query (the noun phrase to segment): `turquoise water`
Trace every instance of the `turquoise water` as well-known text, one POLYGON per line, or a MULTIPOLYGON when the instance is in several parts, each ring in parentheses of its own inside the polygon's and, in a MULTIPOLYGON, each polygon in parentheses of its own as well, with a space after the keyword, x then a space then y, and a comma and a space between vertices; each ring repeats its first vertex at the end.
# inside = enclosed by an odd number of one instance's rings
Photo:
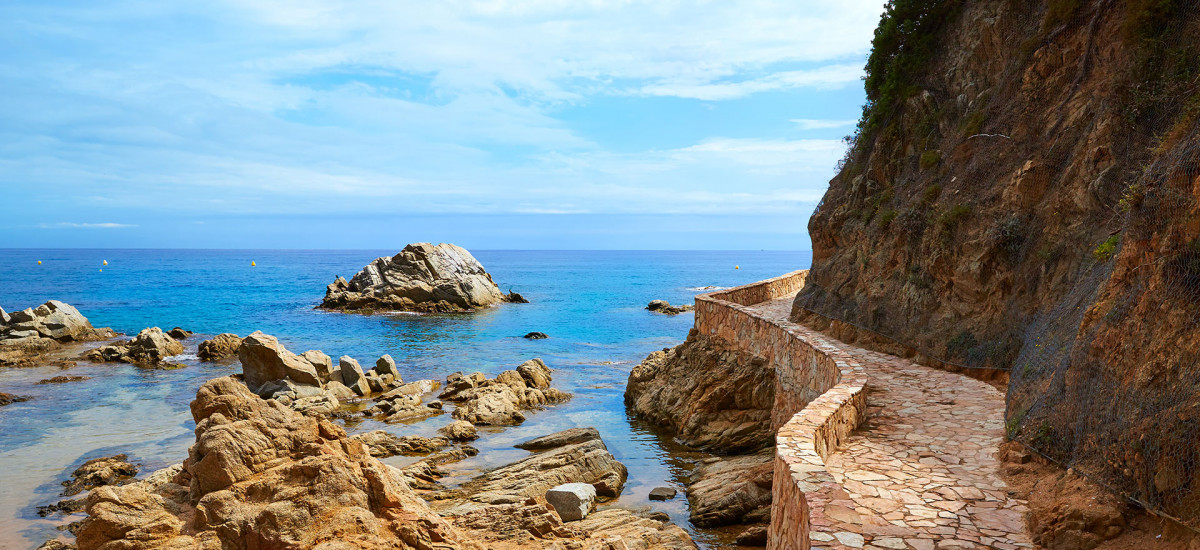
MULTIPOLYGON (((688 304, 701 287, 740 285, 809 266, 809 252, 473 251, 505 292, 516 290, 532 303, 507 304, 468 315, 351 315, 313 310, 336 274, 348 277, 384 251, 48 250, 0 249, 0 306, 11 312, 58 298, 75 306, 93 322, 130 335, 147 326, 182 327, 198 334, 186 342, 190 355, 205 336, 227 331, 245 335, 257 329, 276 336, 293 352, 317 348, 332 356, 350 355, 367 365, 386 352, 395 358, 405 380, 438 379, 456 371, 496 373, 538 356, 554 370, 554 384, 576 395, 570 402, 535 413, 520 427, 489 430, 479 442, 480 456, 446 468, 456 474, 449 483, 528 454, 510 446, 521 440, 574 426, 597 426, 613 454, 630 469, 630 481, 617 505, 662 509, 686 527, 686 499, 650 504, 645 494, 656 485, 681 486, 684 472, 677 448, 627 416, 622 398, 628 371, 650 352, 682 342, 694 320, 690 313, 668 318, 642 309, 653 298, 688 304), (547 340, 525 340, 519 336, 531 331, 547 332, 547 340)), ((188 403, 205 380, 239 371, 236 362, 212 365, 184 359, 185 369, 165 371, 82 363, 64 373, 55 368, 0 369, 0 391, 34 397, 29 401, 0 408, 0 548, 32 548, 55 535, 63 519, 38 519, 34 507, 57 501, 58 484, 76 465, 90 458, 123 452, 144 465, 143 472, 182 461, 193 438, 188 403), (61 385, 34 385, 36 381, 58 374, 83 374, 93 379, 61 385)), ((384 425, 369 421, 348 428, 353 431, 383 428, 399 434, 429 435, 451 419, 444 415, 414 425, 384 425)), ((713 534, 693 531, 702 543, 713 534)), ((399 466, 411 459, 395 458, 387 461, 399 466)))

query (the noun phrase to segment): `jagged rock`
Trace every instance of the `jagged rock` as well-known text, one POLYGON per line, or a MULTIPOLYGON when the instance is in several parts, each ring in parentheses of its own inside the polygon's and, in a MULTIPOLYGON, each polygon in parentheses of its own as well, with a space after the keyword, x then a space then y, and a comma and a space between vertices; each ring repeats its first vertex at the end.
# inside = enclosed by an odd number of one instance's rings
POLYGON ((59 342, 65 342, 94 340, 109 336, 111 331, 104 329, 95 329, 86 318, 76 308, 57 300, 50 300, 35 308, 29 308, 0 316, 0 341, 44 338, 59 342))
POLYGON ((618 496, 627 477, 627 470, 607 449, 603 441, 597 439, 562 446, 537 453, 519 461, 491 471, 468 482, 464 486, 473 502, 492 504, 505 504, 521 502, 527 498, 544 495, 546 490, 565 483, 588 483, 594 486, 598 496, 614 498, 618 496))
POLYGON ((192 406, 197 438, 181 471, 168 482, 157 487, 141 482, 121 487, 102 487, 88 495, 88 516, 78 531, 79 550, 118 548, 140 550, 163 547, 243 550, 286 547, 427 549, 431 548, 464 549, 470 545, 435 514, 407 486, 401 473, 371 457, 363 443, 347 437, 340 427, 320 418, 300 415, 277 402, 256 397, 239 381, 225 376, 202 385, 192 406))
POLYGON ((11 322, 11 318, 7 312, 0 306, 0 325, 6 325, 11 322))
POLYGON ((645 309, 650 311, 667 315, 676 315, 693 309, 694 305, 682 305, 674 306, 664 300, 652 300, 645 309))
POLYGON ((693 524, 704 527, 713 527, 722 525, 764 523, 769 522, 772 493, 774 448, 766 448, 755 454, 722 458, 717 461, 700 465, 692 478, 687 493, 691 511, 690 519, 693 524))
POLYGON ((677 492, 674 488, 664 487, 658 487, 651 490, 649 494, 649 500, 666 501, 675 498, 677 492))
POLYGON ((5 406, 13 403, 26 401, 30 399, 29 397, 19 396, 11 394, 0 392, 0 406, 5 406))
POLYGON ((176 340, 182 340, 187 338, 195 334, 191 331, 186 330, 179 327, 175 327, 166 333, 176 340))
POLYGON ((242 365, 245 383, 248 387, 256 389, 268 382, 286 379, 302 384, 316 386, 322 385, 315 367, 308 360, 289 351, 280 344, 277 339, 260 331, 256 331, 244 339, 238 349, 238 355, 242 365))
POLYGON ((523 338, 528 339, 547 339, 548 335, 542 332, 533 331, 535 332, 530 332, 524 335, 523 338))
POLYGON ((71 550, 76 548, 75 545, 62 542, 58 540, 48 540, 37 548, 37 550, 71 550))
POLYGON ((149 327, 139 332, 132 340, 119 344, 103 346, 90 351, 83 355, 85 359, 96 362, 115 362, 134 363, 146 365, 154 365, 162 363, 166 358, 183 353, 184 348, 178 341, 165 333, 159 327, 149 327))
POLYGON ((765 360, 730 348, 700 335, 693 329, 684 343, 670 350, 653 352, 629 374, 624 402, 640 417, 656 425, 670 429, 681 443, 701 449, 711 449, 726 453, 747 452, 774 445, 774 434, 770 429, 775 387, 774 370, 766 367, 765 360))
POLYGON ((438 431, 453 441, 471 441, 479 438, 476 427, 471 423, 461 420, 457 420, 448 425, 441 428, 438 431))
POLYGON ((333 377, 333 367, 331 357, 318 350, 310 350, 303 352, 300 356, 310 363, 316 372, 318 380, 323 384, 336 380, 333 377))
POLYGON ((375 368, 373 370, 381 376, 385 375, 389 375, 393 376, 396 382, 402 382, 402 380, 395 361, 390 355, 386 354, 377 360, 375 368))
POLYGON ((128 462, 127 455, 120 454, 112 456, 93 459, 86 462, 73 471, 70 480, 61 483, 65 488, 62 495, 69 496, 101 486, 116 484, 134 477, 139 470, 138 466, 128 462))
POLYGON ((403 395, 412 395, 419 396, 431 393, 439 387, 440 383, 434 380, 420 380, 406 383, 385 393, 380 399, 388 400, 403 395))
POLYGON ((208 340, 201 342, 198 347, 198 356, 201 361, 214 361, 234 356, 237 352, 242 342, 242 338, 235 334, 229 333, 222 333, 208 340))
POLYGON ((468 311, 508 300, 483 267, 468 251, 452 244, 415 243, 407 246, 395 256, 377 258, 348 281, 340 277, 327 287, 325 297, 320 307, 327 309, 353 310, 382 309, 433 312, 468 311))
POLYGON ((357 396, 354 391, 338 381, 331 381, 325 385, 325 390, 334 397, 340 400, 346 400, 353 399, 357 396))
POLYGON ((584 428, 572 428, 552 434, 532 439, 515 445, 515 447, 526 450, 535 451, 550 449, 583 442, 596 440, 600 440, 601 438, 598 430, 592 427, 584 428))
POLYGON ((569 394, 550 387, 550 370, 539 358, 524 362, 515 370, 504 371, 492 379, 486 379, 481 372, 466 376, 456 373, 447 378, 446 390, 438 397, 460 403, 453 413, 454 418, 481 425, 513 425, 522 423, 525 419, 523 411, 570 399, 569 394))
POLYGON ((352 390, 358 395, 368 395, 371 391, 362 369, 358 362, 354 359, 348 356, 341 356, 339 359, 339 366, 338 371, 341 382, 352 390))
POLYGON ((596 497, 596 490, 592 485, 584 483, 568 483, 551 488, 545 492, 545 500, 552 506, 564 522, 583 520, 589 513, 594 505, 596 497))
POLYGON ((360 441, 367 446, 372 456, 382 458, 396 455, 427 454, 434 452, 449 445, 450 441, 443 437, 429 438, 418 436, 398 436, 382 430, 377 430, 353 436, 351 438, 360 441))

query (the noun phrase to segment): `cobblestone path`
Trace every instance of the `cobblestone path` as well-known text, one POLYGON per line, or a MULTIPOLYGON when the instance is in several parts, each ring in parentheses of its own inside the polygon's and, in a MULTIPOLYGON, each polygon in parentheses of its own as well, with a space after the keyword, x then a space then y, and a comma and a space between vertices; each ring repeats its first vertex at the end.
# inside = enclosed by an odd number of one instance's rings
MULTIPOLYGON (((833 481, 808 494, 812 525, 812 549, 916 550, 993 548, 1005 550, 1034 547, 1024 531, 1025 502, 1008 497, 995 455, 1004 437, 1004 395, 990 385, 961 375, 923 367, 900 357, 848 347, 868 367, 869 381, 866 388, 869 413, 866 423, 825 462, 833 481)), ((785 320, 790 310, 791 297, 752 306, 760 312, 785 320)))

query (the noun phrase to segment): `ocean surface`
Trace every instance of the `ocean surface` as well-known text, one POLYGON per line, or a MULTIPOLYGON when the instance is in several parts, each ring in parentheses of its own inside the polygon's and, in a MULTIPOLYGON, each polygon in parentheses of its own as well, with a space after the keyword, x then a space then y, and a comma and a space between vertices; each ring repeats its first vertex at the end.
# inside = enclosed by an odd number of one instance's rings
MULTIPOLYGON (((194 355, 198 342, 222 331, 245 335, 257 329, 276 336, 294 353, 317 348, 335 358, 350 354, 367 367, 383 354, 393 355, 406 382, 428 378, 442 381, 449 373, 482 371, 490 376, 538 356, 553 369, 554 385, 574 394, 572 401, 531 413, 522 426, 483 430, 477 457, 442 468, 453 474, 444 481, 452 484, 529 454, 511 446, 520 441, 571 427, 596 426, 612 453, 629 468, 629 480, 617 505, 666 511, 704 546, 717 545, 722 533, 692 528, 682 491, 691 455, 627 414, 622 398, 628 373, 649 352, 682 343, 693 323, 691 312, 668 318, 643 309, 652 298, 687 304, 707 287, 737 286, 810 266, 810 252, 680 251, 472 251, 504 291, 519 291, 530 304, 506 304, 471 314, 447 315, 382 314, 367 316, 313 310, 336 275, 349 277, 373 259, 396 251, 162 250, 58 250, 4 249, 0 251, 0 306, 10 312, 57 299, 75 305, 97 327, 108 326, 130 336, 148 326, 194 330, 181 359, 184 369, 154 370, 119 364, 95 365, 83 362, 65 371, 52 367, 0 370, 0 391, 32 397, 29 401, 0 407, 0 549, 31 549, 60 534, 58 527, 79 516, 39 518, 35 507, 60 501, 61 483, 77 465, 91 458, 126 452, 145 474, 183 460, 194 437, 188 404, 203 381, 241 371, 237 362, 199 363, 194 355), (649 502, 646 494, 656 486, 676 486, 681 495, 670 502, 649 502), (59 374, 91 376, 88 381, 38 386, 35 382, 59 374), (548 333, 546 341, 520 338, 530 330, 548 333)), ((365 422, 347 427, 353 433, 382 428, 401 435, 430 435, 451 420, 448 414, 411 425, 365 422)), ((384 461, 399 466, 417 459, 396 457, 384 461)))

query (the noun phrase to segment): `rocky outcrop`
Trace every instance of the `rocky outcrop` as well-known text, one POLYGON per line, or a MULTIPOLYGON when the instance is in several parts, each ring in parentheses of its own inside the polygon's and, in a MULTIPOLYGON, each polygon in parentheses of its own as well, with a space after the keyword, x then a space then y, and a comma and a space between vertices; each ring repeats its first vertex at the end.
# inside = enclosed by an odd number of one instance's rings
POLYGON ((439 395, 440 399, 458 403, 457 407, 452 414, 455 418, 479 425, 515 425, 525 421, 523 410, 536 409, 546 405, 568 400, 571 395, 550 386, 551 376, 550 369, 539 359, 532 359, 514 369, 502 372, 492 379, 488 379, 481 373, 466 375, 456 373, 447 378, 446 389, 439 395))
POLYGON ((711 527, 735 524, 765 524, 769 522, 771 510, 774 449, 768 448, 754 454, 719 458, 705 462, 698 466, 690 478, 687 493, 691 512, 690 519, 693 524, 703 527, 711 527))
POLYGON ((138 550, 155 548, 242 549, 297 547, 399 549, 473 548, 409 489, 398 471, 377 461, 361 442, 348 438, 342 429, 324 419, 298 414, 276 401, 259 399, 240 382, 227 376, 202 385, 191 408, 196 424, 196 441, 181 469, 171 478, 97 489, 88 496, 87 517, 77 533, 79 550, 118 549, 138 550))
POLYGON ((192 336, 195 332, 184 329, 180 327, 175 327, 168 331, 167 330, 167 335, 177 340, 183 340, 188 338, 192 336))
POLYGON ((0 392, 0 406, 5 406, 13 403, 22 402, 29 400, 29 397, 21 396, 0 392))
POLYGON ((664 300, 653 300, 644 308, 652 312, 668 315, 677 315, 684 312, 693 310, 694 306, 690 304, 678 305, 672 305, 668 302, 664 300))
MULTIPOLYGON (((524 459, 486 473, 466 483, 463 488, 469 500, 476 503, 491 504, 509 504, 520 503, 530 498, 543 496, 548 489, 567 483, 587 483, 593 485, 598 496, 608 498, 615 498, 619 495, 627 477, 627 468, 614 458, 601 439, 591 439, 577 443, 571 443, 537 452, 524 459)), ((549 438, 565 441, 567 438, 549 438)))
POLYGON ((129 462, 127 454, 119 454, 108 457, 104 457, 88 460, 73 471, 68 481, 62 481, 64 488, 63 496, 73 496, 83 491, 102 486, 119 484, 133 478, 139 472, 139 467, 129 462))
POLYGON ((64 343, 102 340, 116 335, 110 328, 97 329, 74 307, 56 300, 51 300, 35 308, 29 308, 9 314, 0 309, 0 366, 25 367, 45 364, 49 362, 69 367, 70 361, 59 359, 49 360, 51 353, 61 350, 64 343))
POLYGON ((151 327, 142 330, 131 340, 123 343, 105 346, 89 351, 83 358, 95 362, 119 362, 152 365, 158 364, 170 357, 184 353, 184 348, 180 343, 157 327, 151 327))
POLYGON ((585 428, 573 428, 519 443, 514 447, 526 450, 535 451, 545 450, 588 441, 602 440, 598 430, 591 427, 585 428))
POLYGON ((698 334, 693 329, 684 343, 672 349, 654 352, 630 372, 625 393, 625 404, 641 418, 672 431, 680 442, 696 448, 727 453, 753 451, 774 444, 774 435, 771 431, 770 416, 774 401, 774 370, 767 367, 764 359, 752 357, 740 351, 730 349, 698 334))
POLYGON ((461 420, 457 420, 446 426, 439 428, 439 432, 451 440, 460 442, 478 439, 478 435, 476 427, 471 423, 461 420))
POLYGON ((228 358, 235 356, 242 342, 242 338, 235 334, 229 333, 222 333, 210 339, 201 342, 198 347, 197 355, 201 361, 215 361, 228 358))
POLYGON ((398 436, 382 430, 375 430, 370 432, 355 435, 351 438, 361 442, 366 445, 371 455, 379 458, 383 458, 398 455, 427 455, 450 445, 450 440, 441 437, 429 438, 418 436, 398 436))
POLYGON ((415 243, 407 246, 395 256, 377 258, 348 281, 340 277, 328 286, 320 308, 350 311, 374 310, 378 309, 443 313, 468 311, 507 301, 525 301, 518 295, 505 296, 480 263, 466 249, 450 244, 415 243))

